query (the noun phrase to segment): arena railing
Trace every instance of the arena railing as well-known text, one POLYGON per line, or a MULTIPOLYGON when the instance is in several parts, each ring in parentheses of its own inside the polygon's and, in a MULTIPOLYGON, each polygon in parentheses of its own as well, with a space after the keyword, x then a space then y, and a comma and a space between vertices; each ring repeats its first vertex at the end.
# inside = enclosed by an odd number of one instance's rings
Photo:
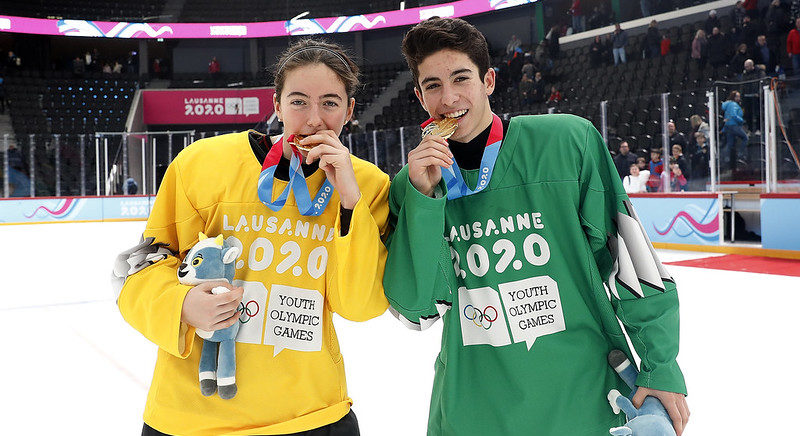
MULTIPOLYGON (((674 176, 668 163, 675 157, 687 184, 667 183, 660 187, 657 179, 649 186, 651 191, 670 192, 675 190, 700 192, 736 190, 755 193, 800 192, 800 160, 796 151, 800 138, 800 79, 776 80, 765 79, 751 82, 720 82, 696 90, 626 97, 599 102, 570 101, 545 109, 548 113, 570 113, 590 119, 602 134, 612 155, 617 155, 621 141, 627 142, 631 151, 649 162, 652 151, 661 151, 666 181, 674 176), (741 100, 737 103, 743 110, 742 133, 729 145, 732 128, 727 127, 723 105, 733 90, 740 92, 741 100), (682 160, 673 146, 681 144, 682 160), (671 122, 677 133, 670 133, 671 122), (705 141, 697 139, 698 131, 705 141)), ((15 139, 7 135, 3 138, 0 156, 3 196, 78 196, 140 194, 155 194, 165 169, 179 151, 197 139, 226 132, 186 130, 181 131, 109 132, 86 134, 27 135, 15 139)), ((406 163, 406 156, 421 140, 419 126, 401 127, 341 134, 341 139, 354 155, 373 163, 393 177, 406 163)), ((513 116, 531 114, 527 111, 501 114, 506 120, 513 116)), ((631 93, 643 91, 632 88, 631 93)))

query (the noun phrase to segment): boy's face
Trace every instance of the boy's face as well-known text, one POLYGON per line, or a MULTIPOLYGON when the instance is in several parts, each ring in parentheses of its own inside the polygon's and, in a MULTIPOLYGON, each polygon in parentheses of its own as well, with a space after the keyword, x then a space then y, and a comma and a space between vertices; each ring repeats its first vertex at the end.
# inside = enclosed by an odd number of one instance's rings
POLYGON ((658 153, 653 152, 652 154, 651 152, 651 161, 658 162, 660 159, 660 154, 658 153))
POLYGON ((479 74, 478 68, 465 53, 448 49, 444 49, 427 56, 418 66, 419 88, 415 88, 415 94, 428 114, 437 120, 447 117, 458 118, 458 128, 451 138, 460 142, 466 142, 473 139, 492 123, 492 114, 488 98, 493 92, 495 84, 495 71, 490 68, 482 78, 479 74))

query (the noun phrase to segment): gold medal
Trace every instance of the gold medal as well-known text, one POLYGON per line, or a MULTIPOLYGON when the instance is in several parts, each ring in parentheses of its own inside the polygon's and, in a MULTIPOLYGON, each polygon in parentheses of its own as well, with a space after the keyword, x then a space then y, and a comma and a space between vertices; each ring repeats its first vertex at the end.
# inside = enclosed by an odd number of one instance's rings
POLYGON ((445 139, 447 139, 454 134, 458 126, 457 118, 444 118, 440 120, 433 121, 426 126, 422 131, 422 136, 423 138, 429 135, 437 135, 445 139))

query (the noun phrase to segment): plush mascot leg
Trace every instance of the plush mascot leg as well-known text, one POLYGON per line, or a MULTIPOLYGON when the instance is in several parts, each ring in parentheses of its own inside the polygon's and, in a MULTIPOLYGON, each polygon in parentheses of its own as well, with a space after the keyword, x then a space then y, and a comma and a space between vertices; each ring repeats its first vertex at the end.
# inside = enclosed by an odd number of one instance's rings
POLYGON ((231 339, 220 342, 219 362, 217 372, 217 379, 219 394, 222 399, 231 399, 236 395, 237 391, 235 376, 236 367, 235 356, 235 340, 231 339))
POLYGON ((213 395, 217 390, 217 377, 216 373, 217 359, 217 343, 206 340, 203 340, 203 344, 199 366, 199 374, 201 393, 205 396, 213 395))

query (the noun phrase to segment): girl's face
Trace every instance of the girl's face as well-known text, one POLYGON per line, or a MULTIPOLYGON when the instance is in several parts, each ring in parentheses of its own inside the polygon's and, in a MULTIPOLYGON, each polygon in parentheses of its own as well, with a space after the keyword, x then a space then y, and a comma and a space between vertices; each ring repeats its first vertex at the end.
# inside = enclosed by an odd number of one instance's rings
POLYGON ((287 72, 282 91, 280 96, 273 95, 273 101, 276 113, 279 118, 284 124, 284 136, 295 134, 310 135, 323 130, 332 130, 338 137, 344 125, 352 118, 355 101, 352 97, 348 99, 344 83, 334 71, 323 63, 316 63, 297 67, 287 72))
POLYGON ((630 168, 630 172, 631 176, 638 177, 640 173, 639 167, 636 165, 632 165, 630 168))

